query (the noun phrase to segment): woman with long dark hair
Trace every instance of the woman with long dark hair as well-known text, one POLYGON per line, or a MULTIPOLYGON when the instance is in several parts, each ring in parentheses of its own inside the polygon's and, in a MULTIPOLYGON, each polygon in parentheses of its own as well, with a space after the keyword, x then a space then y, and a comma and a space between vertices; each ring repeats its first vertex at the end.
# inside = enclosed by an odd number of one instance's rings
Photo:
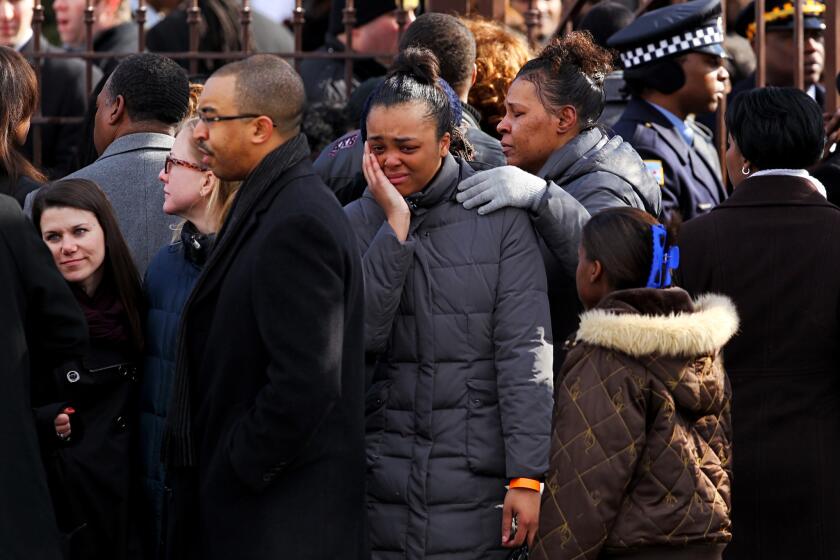
POLYGON ((459 183, 473 171, 456 153, 464 151, 458 130, 460 103, 439 75, 437 60, 429 50, 410 48, 400 52, 383 84, 370 96, 361 133, 366 142, 363 169, 369 188, 345 210, 358 236, 365 270, 365 350, 378 356, 367 401, 368 512, 373 558, 502 559, 535 535, 541 478, 547 466, 552 381, 549 313, 544 269, 536 237, 526 212, 513 208, 485 216, 465 209, 453 199, 459 183), (512 518, 519 521, 514 535, 512 518))
POLYGON ((50 485, 59 526, 65 536, 69 559, 90 560, 135 558, 137 533, 132 529, 131 461, 129 457, 136 407, 138 362, 143 351, 143 334, 141 322, 142 294, 138 274, 127 246, 119 230, 113 210, 104 193, 91 181, 74 179, 58 181, 41 188, 35 198, 32 217, 60 272, 69 285, 87 320, 91 344, 80 369, 38 384, 34 388, 33 402, 39 423, 50 485))
POLYGON ((35 111, 39 100, 39 90, 35 72, 23 56, 15 50, 5 47, 0 47, 0 193, 14 197, 22 207, 27 194, 38 188, 45 178, 22 154, 18 148, 24 144, 30 127, 31 118, 35 111))

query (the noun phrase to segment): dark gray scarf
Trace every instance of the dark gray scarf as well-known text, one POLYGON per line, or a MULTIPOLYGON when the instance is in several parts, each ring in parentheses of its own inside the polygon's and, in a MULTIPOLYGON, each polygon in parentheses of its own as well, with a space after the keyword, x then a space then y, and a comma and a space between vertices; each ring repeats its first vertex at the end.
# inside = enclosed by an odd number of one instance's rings
POLYGON ((248 176, 238 191, 232 208, 216 239, 215 246, 184 308, 179 330, 177 359, 173 392, 162 448, 162 460, 168 468, 195 466, 195 452, 192 434, 190 395, 190 365, 184 344, 188 327, 191 304, 206 282, 209 275, 217 269, 225 270, 236 256, 231 249, 247 217, 253 213, 255 207, 264 197, 268 189, 274 185, 286 171, 309 157, 309 148, 305 136, 299 134, 266 156, 248 176))

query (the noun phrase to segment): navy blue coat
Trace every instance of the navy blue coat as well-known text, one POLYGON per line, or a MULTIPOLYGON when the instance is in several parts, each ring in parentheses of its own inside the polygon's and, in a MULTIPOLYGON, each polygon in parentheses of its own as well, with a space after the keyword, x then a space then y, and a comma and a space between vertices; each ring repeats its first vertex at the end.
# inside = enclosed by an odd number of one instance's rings
POLYGON ((662 189, 662 205, 665 216, 674 211, 679 211, 685 221, 709 211, 725 199, 726 195, 722 182, 720 165, 710 131, 694 123, 694 145, 689 147, 673 124, 656 108, 644 100, 632 98, 613 130, 633 146, 652 171, 656 169, 656 177, 662 189))
POLYGON ((163 247, 152 260, 146 272, 144 286, 148 308, 146 327, 146 351, 140 401, 140 444, 141 478, 144 501, 143 518, 148 521, 144 536, 148 558, 157 558, 161 547, 161 527, 164 499, 167 493, 163 466, 160 461, 162 440, 173 381, 177 354, 177 336, 182 310, 199 276, 207 254, 212 246, 213 238, 197 235, 187 223, 179 242, 163 247))

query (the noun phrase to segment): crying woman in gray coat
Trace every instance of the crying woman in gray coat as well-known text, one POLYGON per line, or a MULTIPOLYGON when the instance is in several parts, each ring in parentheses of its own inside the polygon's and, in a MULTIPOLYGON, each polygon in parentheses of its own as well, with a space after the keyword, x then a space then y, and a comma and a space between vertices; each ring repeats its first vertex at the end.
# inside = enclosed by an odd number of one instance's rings
POLYGON ((345 208, 357 235, 365 271, 365 342, 367 352, 377 357, 366 405, 367 498, 372 559, 504 559, 535 536, 540 506, 540 484, 547 469, 552 407, 552 346, 545 268, 528 211, 510 207, 484 216, 461 206, 455 199, 458 184, 474 172, 461 156, 470 149, 457 129, 460 107, 452 88, 438 77, 438 62, 427 49, 407 49, 400 54, 384 82, 369 98, 361 134, 366 141, 363 168, 368 187, 363 196, 345 208))

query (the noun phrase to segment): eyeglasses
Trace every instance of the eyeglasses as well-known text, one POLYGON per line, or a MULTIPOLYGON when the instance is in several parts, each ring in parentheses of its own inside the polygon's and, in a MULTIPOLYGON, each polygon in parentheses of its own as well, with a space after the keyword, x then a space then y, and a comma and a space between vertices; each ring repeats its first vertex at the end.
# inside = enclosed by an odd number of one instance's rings
MULTIPOLYGON (((251 119, 260 117, 265 115, 253 114, 247 114, 224 116, 209 116, 201 113, 197 116, 199 120, 206 125, 219 122, 243 119, 251 119)), ((277 129, 277 124, 272 121, 272 126, 277 129)))
POLYGON ((164 171, 167 175, 169 174, 173 165, 175 165, 195 170, 200 172, 204 172, 209 169, 205 166, 198 164, 175 158, 170 155, 166 155, 164 171))

